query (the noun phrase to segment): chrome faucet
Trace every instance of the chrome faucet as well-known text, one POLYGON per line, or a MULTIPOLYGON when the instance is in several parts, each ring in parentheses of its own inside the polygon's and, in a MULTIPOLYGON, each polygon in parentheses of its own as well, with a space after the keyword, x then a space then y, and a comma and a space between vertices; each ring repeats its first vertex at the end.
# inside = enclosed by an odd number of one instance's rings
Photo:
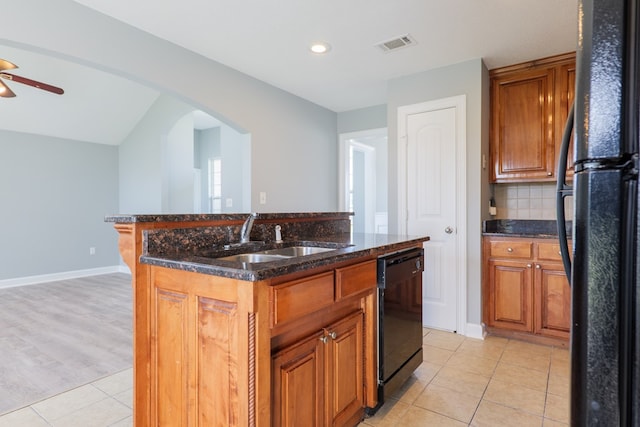
POLYGON ((243 243, 248 243, 250 240, 251 228, 252 230, 253 223, 257 216, 257 213, 252 213, 247 219, 244 223, 241 229, 240 238, 240 242, 243 243))

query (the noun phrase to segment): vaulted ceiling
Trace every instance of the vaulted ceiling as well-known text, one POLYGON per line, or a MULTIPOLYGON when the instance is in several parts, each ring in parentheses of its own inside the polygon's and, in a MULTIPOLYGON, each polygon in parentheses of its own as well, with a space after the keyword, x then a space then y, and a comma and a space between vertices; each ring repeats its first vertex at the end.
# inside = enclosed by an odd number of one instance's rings
MULTIPOLYGON (((386 103, 386 83, 391 79, 481 57, 489 69, 575 50, 577 37, 577 0, 327 0, 323 1, 277 0, 189 0, 173 1, 143 0, 74 0, 83 5, 337 112, 386 103), (416 45, 384 53, 376 44, 409 33, 416 45), (314 41, 326 41, 332 46, 329 53, 321 56, 309 52, 309 44, 314 41)), ((9 82, 17 97, 8 100, 0 99, 0 128, 102 143, 113 143, 124 138, 158 96, 159 92, 107 73, 40 54, 0 45, 0 56, 20 66, 14 73, 63 87, 66 91, 63 101, 39 90, 9 82), (77 126, 68 126, 71 117, 77 126)))

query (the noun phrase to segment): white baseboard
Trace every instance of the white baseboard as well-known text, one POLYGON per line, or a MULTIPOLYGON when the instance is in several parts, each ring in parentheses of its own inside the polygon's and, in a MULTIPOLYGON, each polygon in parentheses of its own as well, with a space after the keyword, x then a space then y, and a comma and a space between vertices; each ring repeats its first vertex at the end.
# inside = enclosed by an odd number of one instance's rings
POLYGON ((113 273, 121 273, 130 274, 128 267, 120 265, 105 267, 98 268, 72 271, 24 277, 10 279, 0 280, 0 289, 5 288, 43 283, 48 282, 78 278, 113 273))
POLYGON ((481 324, 477 324, 467 323, 466 326, 466 336, 470 338, 484 339, 484 338, 486 334, 481 324))

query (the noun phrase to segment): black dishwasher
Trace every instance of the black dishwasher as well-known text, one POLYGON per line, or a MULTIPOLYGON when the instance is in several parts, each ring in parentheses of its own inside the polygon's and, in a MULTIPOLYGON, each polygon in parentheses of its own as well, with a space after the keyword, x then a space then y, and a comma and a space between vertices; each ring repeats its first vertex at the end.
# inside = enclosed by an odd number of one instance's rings
POLYGON ((422 321, 422 273, 424 269, 424 251, 421 247, 394 253, 380 257, 377 264, 379 308, 378 349, 378 406, 368 413, 373 413, 383 404, 385 399, 400 387, 423 361, 422 338, 423 334, 422 321))

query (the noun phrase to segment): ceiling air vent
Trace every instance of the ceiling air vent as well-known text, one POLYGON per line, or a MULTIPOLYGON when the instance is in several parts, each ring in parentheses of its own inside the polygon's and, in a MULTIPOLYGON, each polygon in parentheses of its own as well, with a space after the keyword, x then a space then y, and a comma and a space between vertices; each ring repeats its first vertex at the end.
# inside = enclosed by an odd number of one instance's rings
POLYGON ((415 45, 416 41, 408 34, 401 36, 376 44, 378 45, 375 45, 385 52, 394 51, 406 47, 415 45))

